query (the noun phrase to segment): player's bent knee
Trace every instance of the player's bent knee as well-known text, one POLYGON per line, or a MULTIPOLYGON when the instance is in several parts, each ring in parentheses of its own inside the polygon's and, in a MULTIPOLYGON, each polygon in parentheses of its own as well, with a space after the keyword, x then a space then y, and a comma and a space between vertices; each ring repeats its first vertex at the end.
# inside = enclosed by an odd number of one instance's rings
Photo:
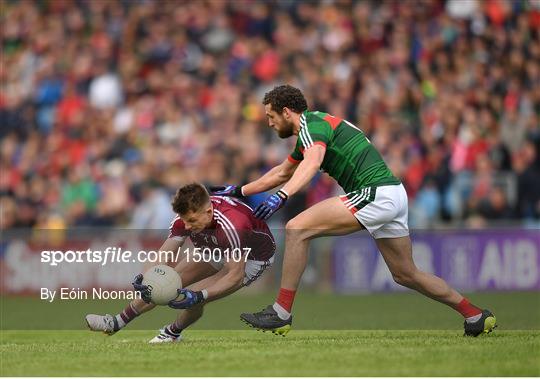
POLYGON ((416 282, 415 270, 404 270, 402 271, 392 272, 392 276, 395 282, 400 285, 407 287, 409 287, 413 286, 416 282))
POLYGON ((286 227, 285 225, 287 237, 288 238, 306 239, 309 238, 309 232, 306 228, 303 222, 299 221, 297 218, 293 218, 287 222, 286 227))
POLYGON ((396 283, 403 286, 408 287, 412 284, 411 278, 406 276, 400 275, 393 275, 393 278, 396 283))
POLYGON ((301 230, 303 225, 302 224, 297 218, 293 218, 286 223, 286 230, 291 232, 295 232, 301 230))

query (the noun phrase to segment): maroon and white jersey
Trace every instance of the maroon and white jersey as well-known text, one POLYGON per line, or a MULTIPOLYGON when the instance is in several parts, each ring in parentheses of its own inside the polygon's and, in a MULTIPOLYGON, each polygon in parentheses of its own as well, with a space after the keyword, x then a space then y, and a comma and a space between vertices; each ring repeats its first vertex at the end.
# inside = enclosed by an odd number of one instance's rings
POLYGON ((252 209, 241 201, 235 198, 222 196, 210 196, 213 207, 213 220, 210 227, 198 233, 186 229, 183 220, 178 216, 171 222, 169 237, 183 241, 189 237, 195 247, 215 249, 219 249, 224 252, 236 250, 242 252, 249 251, 248 260, 266 261, 273 256, 276 248, 273 236, 265 221, 255 218, 252 213, 252 209))

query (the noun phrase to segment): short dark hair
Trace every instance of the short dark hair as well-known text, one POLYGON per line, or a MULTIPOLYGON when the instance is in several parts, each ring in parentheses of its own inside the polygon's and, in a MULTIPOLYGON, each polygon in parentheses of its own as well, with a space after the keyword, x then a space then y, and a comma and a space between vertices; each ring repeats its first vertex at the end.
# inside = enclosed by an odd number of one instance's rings
POLYGON ((299 89, 289 85, 281 85, 273 88, 271 91, 266 93, 263 100, 264 105, 271 104, 271 109, 281 114, 284 108, 286 107, 297 113, 301 113, 307 109, 307 103, 302 93, 299 89))
POLYGON ((197 212, 211 200, 208 192, 204 186, 198 183, 192 183, 179 188, 176 192, 171 204, 174 212, 178 214, 185 214, 189 212, 197 212))

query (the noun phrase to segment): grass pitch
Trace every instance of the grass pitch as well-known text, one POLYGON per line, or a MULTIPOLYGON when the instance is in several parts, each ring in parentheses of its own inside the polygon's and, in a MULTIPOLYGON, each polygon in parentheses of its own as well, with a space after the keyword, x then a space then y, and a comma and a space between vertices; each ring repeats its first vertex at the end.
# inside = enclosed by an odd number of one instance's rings
POLYGON ((5 376, 540 376, 540 299, 537 293, 493 293, 469 295, 472 301, 490 308, 498 318, 499 328, 492 334, 476 338, 462 338, 462 318, 446 307, 416 294, 409 293, 359 296, 320 295, 301 293, 295 305, 295 320, 292 331, 284 338, 246 328, 238 319, 239 312, 256 311, 272 301, 273 294, 232 296, 209 306, 205 315, 196 328, 184 331, 184 341, 178 344, 159 346, 148 345, 147 341, 156 334, 156 329, 174 319, 174 311, 163 307, 134 321, 128 328, 111 337, 84 330, 83 316, 90 311, 115 313, 123 307, 123 302, 63 302, 49 304, 30 298, 1 298, 0 375, 5 376))
POLYGON ((20 376, 259 376, 536 376, 540 374, 539 352, 540 346, 540 333, 528 331, 502 332, 475 339, 461 337, 458 333, 450 331, 293 331, 285 338, 253 331, 187 331, 183 342, 172 345, 150 346, 145 342, 155 335, 153 331, 125 331, 112 337, 83 331, 4 331, 4 340, 0 348, 2 355, 2 376, 20 376))

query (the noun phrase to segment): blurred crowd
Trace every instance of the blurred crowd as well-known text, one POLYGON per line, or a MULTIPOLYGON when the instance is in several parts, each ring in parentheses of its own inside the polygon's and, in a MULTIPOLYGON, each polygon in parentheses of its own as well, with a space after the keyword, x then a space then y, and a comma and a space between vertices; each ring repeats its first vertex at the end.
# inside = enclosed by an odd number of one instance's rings
MULTIPOLYGON (((195 180, 208 184, 243 183, 257 177, 286 158, 295 141, 280 141, 267 126, 261 103, 264 93, 278 84, 289 83, 302 89, 312 110, 325 111, 350 120, 363 129, 408 190, 411 227, 422 227, 447 224, 480 227, 496 222, 539 222, 540 206, 540 0, 292 1, 216 0, 200 1, 87 0, 7 1, 0 2, 1 41, 0 90, 0 223, 2 228, 17 227, 57 228, 88 225, 167 229, 171 220, 170 195, 178 186, 195 180)), ((288 218, 296 212, 339 191, 331 179, 321 173, 306 191, 290 200, 289 207, 277 217, 288 218)), ((249 199, 255 205, 261 196, 249 199)))

